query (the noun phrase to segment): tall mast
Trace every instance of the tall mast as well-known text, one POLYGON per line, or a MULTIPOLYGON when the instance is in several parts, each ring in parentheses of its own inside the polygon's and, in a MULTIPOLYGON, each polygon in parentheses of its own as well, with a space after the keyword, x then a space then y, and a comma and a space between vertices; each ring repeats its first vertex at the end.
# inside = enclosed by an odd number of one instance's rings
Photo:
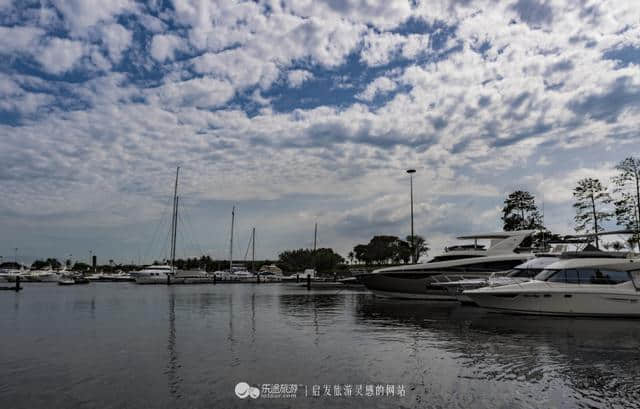
POLYGON ((180 167, 178 166, 176 169, 176 175, 174 187, 173 204, 172 218, 171 229, 171 272, 174 272, 175 257, 176 237, 177 230, 178 202, 178 198, 177 193, 178 185, 179 171, 180 167))
POLYGON ((255 272, 255 227, 253 227, 252 232, 252 255, 251 272, 255 272))
POLYGON ((175 266, 176 249, 178 218, 179 196, 176 196, 175 201, 175 216, 174 229, 172 239, 172 253, 171 268, 171 272, 173 273, 175 269, 174 264, 175 266))
POLYGON ((314 255, 317 247, 317 223, 315 223, 314 232, 314 247, 313 245, 314 255))
POLYGON ((233 246, 234 226, 235 210, 235 206, 233 206, 232 211, 231 229, 230 246, 230 259, 229 263, 230 267, 229 272, 232 272, 233 254, 233 246))

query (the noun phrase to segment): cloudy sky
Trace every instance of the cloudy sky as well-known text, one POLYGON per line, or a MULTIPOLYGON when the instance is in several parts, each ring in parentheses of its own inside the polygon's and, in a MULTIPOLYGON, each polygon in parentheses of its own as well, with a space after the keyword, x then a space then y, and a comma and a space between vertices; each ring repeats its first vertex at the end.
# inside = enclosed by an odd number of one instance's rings
POLYGON ((573 0, 448 1, 290 0, 249 2, 237 1, 173 0, 140 2, 125 0, 0 0, 0 255, 12 259, 15 246, 24 261, 39 257, 88 257, 90 249, 104 259, 149 261, 164 255, 175 166, 181 165, 181 229, 178 255, 223 257, 228 251, 231 206, 237 205, 236 255, 244 256, 251 226, 257 226, 257 257, 275 257, 281 249, 312 246, 314 222, 319 223, 319 245, 333 247, 344 255, 357 243, 366 242, 373 234, 407 235, 409 231, 408 167, 415 167, 416 232, 426 236, 437 253, 454 235, 500 229, 499 209, 507 192, 528 188, 545 204, 546 224, 560 232, 572 231, 571 188, 580 177, 595 176, 608 181, 614 165, 627 155, 639 155, 640 81, 640 6, 631 1, 573 0))

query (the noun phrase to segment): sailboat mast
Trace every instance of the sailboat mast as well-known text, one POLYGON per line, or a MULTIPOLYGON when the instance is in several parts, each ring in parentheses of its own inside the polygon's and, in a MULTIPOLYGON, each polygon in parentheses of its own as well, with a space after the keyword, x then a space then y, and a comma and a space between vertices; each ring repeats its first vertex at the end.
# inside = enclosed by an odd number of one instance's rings
POLYGON ((255 227, 253 227, 252 232, 252 255, 251 272, 255 272, 255 227))
POLYGON ((171 271, 173 274, 174 270, 175 259, 176 235, 177 231, 178 199, 177 193, 178 185, 179 171, 180 167, 178 166, 176 169, 176 176, 174 185, 173 206, 172 216, 171 233, 171 271))
POLYGON ((230 264, 229 272, 232 272, 233 262, 233 246, 234 226, 235 210, 235 206, 233 206, 232 211, 231 229, 230 246, 230 257, 229 266, 230 264))
POLYGON ((176 245, 177 232, 178 224, 178 214, 179 200, 179 196, 176 196, 175 201, 175 218, 173 235, 172 240, 172 253, 171 268, 171 272, 173 273, 175 269, 176 245))
POLYGON ((315 253, 317 246, 317 223, 315 223, 314 232, 314 244, 313 248, 314 252, 315 253))

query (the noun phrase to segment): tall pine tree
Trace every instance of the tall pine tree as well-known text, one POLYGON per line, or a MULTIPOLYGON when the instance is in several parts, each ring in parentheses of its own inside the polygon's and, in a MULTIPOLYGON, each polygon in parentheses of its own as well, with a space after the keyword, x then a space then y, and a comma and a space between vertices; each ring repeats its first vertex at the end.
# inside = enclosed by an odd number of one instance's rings
POLYGON ((599 240, 598 233, 602 231, 602 223, 612 218, 613 214, 605 208, 613 201, 607 190, 598 179, 592 178, 585 178, 578 181, 577 185, 573 191, 573 195, 575 202, 573 206, 577 212, 574 218, 576 225, 575 230, 578 232, 584 231, 588 233, 595 233, 595 238, 596 248, 599 248, 599 240))
POLYGON ((628 157, 621 161, 616 167, 619 173, 611 179, 615 186, 613 192, 618 196, 614 202, 615 208, 615 215, 617 223, 635 232, 629 240, 630 245, 636 244, 640 247, 640 159, 632 157, 628 157))
POLYGON ((504 206, 502 210, 503 230, 508 231, 536 229, 544 229, 542 222, 542 217, 533 197, 530 192, 518 190, 510 194, 504 201, 504 206))

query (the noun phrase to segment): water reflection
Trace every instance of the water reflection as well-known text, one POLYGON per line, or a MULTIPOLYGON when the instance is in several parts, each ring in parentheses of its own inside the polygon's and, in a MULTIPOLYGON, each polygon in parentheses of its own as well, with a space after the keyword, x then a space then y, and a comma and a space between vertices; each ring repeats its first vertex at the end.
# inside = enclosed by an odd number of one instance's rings
POLYGON ((412 338, 411 347, 412 355, 419 359, 421 355, 419 349, 434 349, 448 353, 464 370, 458 377, 474 380, 509 381, 539 386, 543 392, 559 383, 571 390, 573 397, 584 407, 617 404, 627 407, 640 407, 640 323, 632 320, 522 316, 496 313, 473 307, 444 303, 431 303, 376 299, 372 297, 360 297, 356 306, 356 321, 368 327, 396 327, 412 338))
POLYGON ((169 311, 168 316, 169 330, 167 343, 168 359, 166 368, 166 372, 168 380, 168 387, 170 395, 176 398, 181 398, 180 389, 181 378, 178 372, 180 366, 178 360, 178 355, 176 347, 176 329, 175 324, 176 316, 175 309, 176 299, 175 294, 172 290, 169 295, 168 300, 169 311))

